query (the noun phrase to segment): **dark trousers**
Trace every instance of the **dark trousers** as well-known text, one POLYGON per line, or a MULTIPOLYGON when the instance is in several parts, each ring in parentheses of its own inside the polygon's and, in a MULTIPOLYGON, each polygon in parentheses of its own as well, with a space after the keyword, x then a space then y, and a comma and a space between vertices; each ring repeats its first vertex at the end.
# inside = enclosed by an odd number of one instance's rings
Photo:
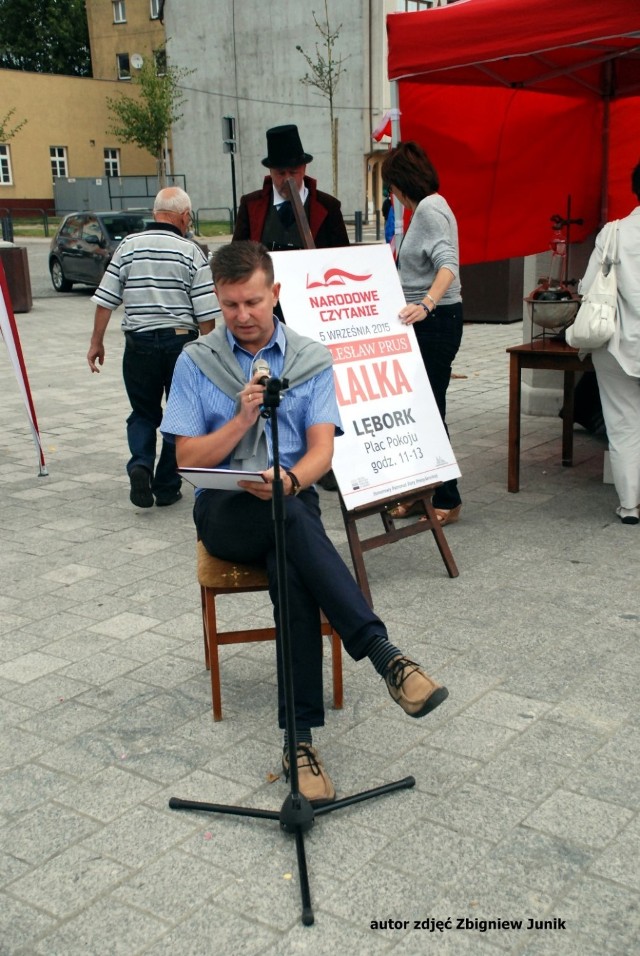
POLYGON ((144 466, 152 474, 152 490, 154 494, 170 495, 180 489, 181 481, 177 469, 174 444, 163 440, 157 467, 155 466, 157 433, 163 415, 162 400, 168 396, 175 364, 183 346, 197 337, 197 330, 177 335, 175 329, 160 329, 152 331, 130 332, 125 333, 126 344, 123 359, 123 378, 132 410, 127 420, 127 436, 131 457, 127 464, 127 471, 130 475, 133 466, 144 466))
MULTIPOLYGON (((463 317, 462 302, 450 305, 440 305, 424 320, 413 324, 427 374, 439 412, 448 434, 446 422, 446 393, 451 377, 452 365, 461 343, 463 328, 463 317)), ((456 478, 445 482, 435 490, 432 501, 434 507, 445 509, 456 508, 461 502, 456 478)))
MULTIPOLYGON (((309 488, 298 496, 285 498, 286 573, 292 657, 296 724, 300 729, 324 725, 321 640, 319 611, 320 607, 341 638, 346 651, 355 661, 365 657, 373 636, 387 636, 386 628, 370 608, 349 570, 327 536, 321 520, 318 494, 309 488)), ((259 500, 251 494, 208 490, 197 495, 194 511, 194 517, 199 537, 210 554, 225 560, 266 565, 277 633, 278 683, 278 718, 281 729, 286 727, 280 642, 279 605, 272 503, 259 500)))

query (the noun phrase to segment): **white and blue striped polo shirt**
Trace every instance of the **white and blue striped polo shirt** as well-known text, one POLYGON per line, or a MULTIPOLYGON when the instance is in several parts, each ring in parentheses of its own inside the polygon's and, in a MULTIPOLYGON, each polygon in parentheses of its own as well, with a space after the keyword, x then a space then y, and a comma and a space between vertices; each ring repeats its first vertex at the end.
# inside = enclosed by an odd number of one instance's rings
POLYGON ((194 242, 181 236, 178 230, 166 223, 156 223, 147 230, 127 236, 118 246, 99 286, 92 298, 93 302, 112 311, 124 303, 123 330, 127 332, 146 331, 165 328, 196 329, 198 322, 214 319, 220 310, 213 288, 212 274, 204 253, 194 242))

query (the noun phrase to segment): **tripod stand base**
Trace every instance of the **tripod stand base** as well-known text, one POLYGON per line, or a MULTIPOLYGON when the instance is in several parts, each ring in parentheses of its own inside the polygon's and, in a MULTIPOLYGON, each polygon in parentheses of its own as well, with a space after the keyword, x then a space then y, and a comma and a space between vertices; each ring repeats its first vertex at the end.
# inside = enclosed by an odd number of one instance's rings
POLYGON ((300 794, 289 793, 279 812, 268 810, 185 800, 175 797, 170 798, 168 806, 172 809, 193 810, 256 818, 278 820, 282 831, 295 835, 302 903, 302 913, 301 917, 303 925, 313 925, 314 917, 311 902, 303 834, 313 826, 315 817, 389 793, 399 790, 412 788, 416 782, 412 775, 400 780, 349 796, 328 804, 315 808, 300 794))
POLYGON ((279 816, 281 829, 287 833, 306 832, 313 826, 315 813, 313 807, 307 799, 300 794, 294 795, 290 793, 286 798, 281 808, 279 816))

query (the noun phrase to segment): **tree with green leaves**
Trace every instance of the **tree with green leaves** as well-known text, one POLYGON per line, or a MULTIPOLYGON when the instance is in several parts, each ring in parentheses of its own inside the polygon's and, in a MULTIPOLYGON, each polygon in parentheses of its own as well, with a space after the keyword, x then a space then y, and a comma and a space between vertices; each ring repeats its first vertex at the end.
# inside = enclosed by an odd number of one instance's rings
POLYGON ((300 45, 295 46, 306 61, 310 71, 299 81, 305 86, 315 88, 317 94, 327 98, 329 105, 332 157, 333 194, 338 195, 338 118, 334 116, 334 99, 340 76, 347 70, 342 65, 349 57, 344 55, 336 56, 334 48, 342 27, 342 23, 332 30, 329 21, 328 0, 324 0, 325 14, 325 23, 318 22, 315 11, 312 11, 315 26, 322 37, 322 50, 320 42, 315 44, 316 56, 314 60, 300 45))
POLYGON ((91 61, 87 20, 84 0, 0 0, 0 68, 75 76, 91 76, 91 61))
POLYGON ((8 125, 11 118, 15 112, 15 108, 11 108, 3 118, 0 118, 0 143, 6 143, 15 136, 15 135, 27 122, 26 118, 12 127, 8 125))
POLYGON ((178 82, 192 71, 166 66, 160 76, 156 70, 156 58, 148 57, 139 71, 132 79, 132 83, 139 87, 140 93, 137 99, 123 93, 119 98, 107 98, 108 108, 112 114, 113 121, 109 131, 124 143, 134 143, 147 151, 156 158, 160 188, 166 186, 166 168, 165 145, 172 126, 183 115, 178 110, 185 100, 178 82))

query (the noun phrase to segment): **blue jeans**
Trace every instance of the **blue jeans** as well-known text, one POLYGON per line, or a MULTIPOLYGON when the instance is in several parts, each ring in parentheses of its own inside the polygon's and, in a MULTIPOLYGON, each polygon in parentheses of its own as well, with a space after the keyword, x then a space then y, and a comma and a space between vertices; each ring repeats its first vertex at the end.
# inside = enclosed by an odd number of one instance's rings
MULTIPOLYGON (((300 729, 324 725, 320 607, 339 635, 346 650, 355 661, 365 657, 374 636, 388 636, 385 626, 369 606, 355 580, 325 532, 321 519, 318 495, 313 489, 305 489, 296 497, 286 497, 285 504, 286 569, 296 724, 300 729)), ((275 532, 271 501, 263 501, 247 493, 206 490, 197 495, 194 510, 194 518, 199 538, 209 553, 224 560, 266 565, 271 600, 273 604, 278 648, 278 717, 280 729, 285 727, 283 672, 280 651, 279 603, 275 546, 275 532)))
POLYGON ((181 482, 177 469, 174 444, 163 440, 157 467, 155 466, 157 433, 163 415, 162 400, 168 396, 175 364, 184 346, 198 336, 196 329, 179 335, 174 328, 125 333, 126 344, 123 359, 123 378, 132 410, 127 420, 127 436, 131 457, 127 464, 128 475, 134 466, 144 466, 152 476, 152 490, 154 495, 169 496, 180 490, 181 482))
MULTIPOLYGON (((462 302, 449 305, 439 305, 425 320, 413 324, 427 374, 439 412, 448 435, 446 421, 446 393, 451 378, 452 364, 461 344, 463 328, 463 317, 462 302)), ((445 509, 456 508, 461 502, 456 478, 445 482, 435 490, 432 501, 434 507, 445 509)))

